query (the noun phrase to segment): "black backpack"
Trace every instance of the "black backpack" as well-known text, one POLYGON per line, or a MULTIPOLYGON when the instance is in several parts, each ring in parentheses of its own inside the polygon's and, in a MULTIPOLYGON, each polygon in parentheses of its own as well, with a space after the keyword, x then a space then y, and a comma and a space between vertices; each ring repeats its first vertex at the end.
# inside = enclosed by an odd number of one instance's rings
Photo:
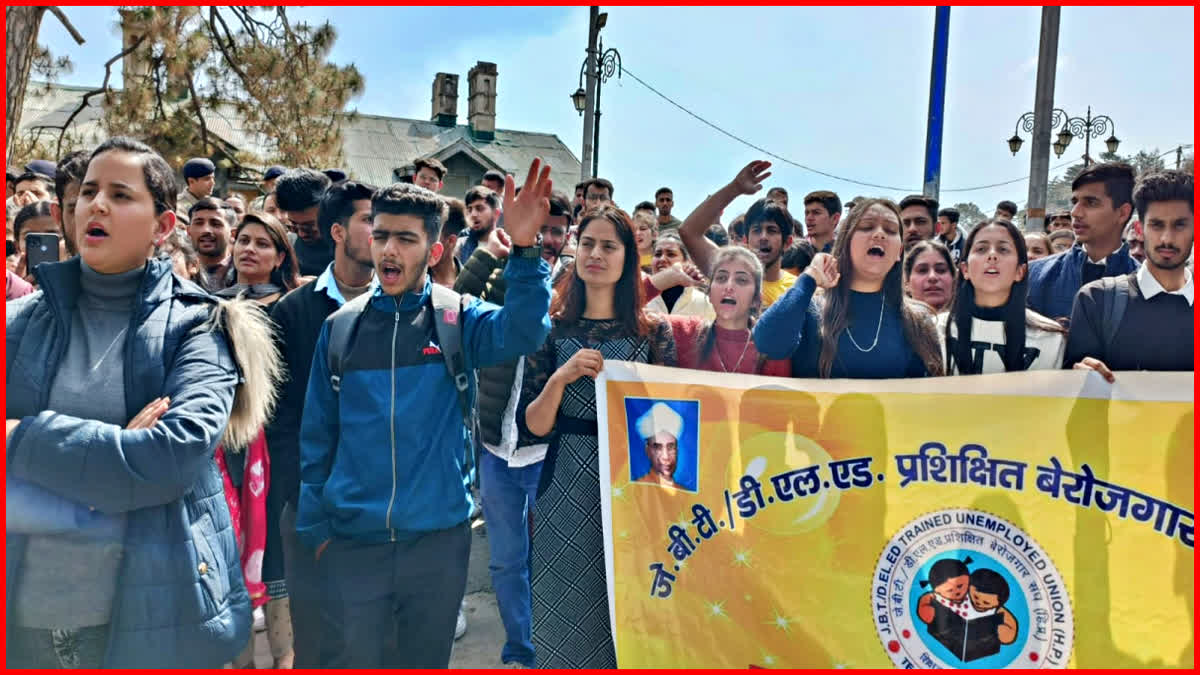
POLYGON ((1103 277, 1097 282, 1102 293, 1101 328, 1106 360, 1112 352, 1112 345, 1128 305, 1131 290, 1127 274, 1113 277, 1103 277))
MULTIPOLYGON (((448 371, 454 383, 464 424, 470 434, 471 444, 467 449, 464 476, 470 475, 477 464, 479 438, 478 419, 471 397, 471 379, 477 375, 466 368, 462 336, 462 314, 468 297, 438 284, 432 284, 431 301, 434 317, 436 335, 448 371)), ((356 331, 358 319, 368 306, 372 293, 368 292, 347 303, 331 315, 327 358, 331 387, 335 393, 340 393, 344 364, 356 331)))

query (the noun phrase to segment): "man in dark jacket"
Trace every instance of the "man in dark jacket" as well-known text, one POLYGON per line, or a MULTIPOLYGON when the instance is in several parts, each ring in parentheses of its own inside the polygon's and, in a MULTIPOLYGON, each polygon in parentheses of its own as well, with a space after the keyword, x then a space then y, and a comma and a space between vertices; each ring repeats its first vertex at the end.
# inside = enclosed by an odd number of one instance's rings
POLYGON ((484 186, 475 186, 468 191, 464 199, 468 227, 459 233, 456 255, 460 263, 464 264, 481 242, 485 242, 497 228, 501 205, 499 194, 484 186))
MULTIPOLYGON (((478 399, 479 428, 485 450, 480 457, 480 487, 484 516, 488 527, 489 567, 500 615, 507 634, 501 654, 502 663, 517 663, 531 669, 535 663, 531 632, 531 610, 529 554, 529 524, 546 446, 519 444, 515 416, 524 364, 523 358, 479 370, 478 399)), ((455 291, 476 296, 487 302, 503 306, 507 287, 504 276, 509 254, 498 238, 475 250, 454 286, 455 291)), ((550 266, 555 263, 572 222, 571 205, 565 193, 556 191, 551 195, 549 212, 541 227, 542 257, 550 266)))
POLYGON ((327 237, 323 237, 318 222, 318 212, 322 197, 332 183, 327 175, 310 169, 290 169, 277 179, 274 193, 277 205, 285 214, 297 233, 297 239, 293 244, 300 266, 300 274, 304 276, 315 276, 321 274, 333 260, 334 244, 327 237))
POLYGON ((1084 286, 1075 300, 1063 366, 1096 370, 1112 383, 1112 370, 1190 371, 1194 369, 1194 284, 1187 262, 1194 243, 1194 180, 1192 175, 1177 171, 1161 171, 1142 176, 1132 195, 1144 227, 1147 260, 1137 271, 1123 277, 1099 280, 1084 286))
MULTIPOLYGON (((353 311, 354 328, 345 350, 338 355, 342 365, 335 381, 328 359, 331 322, 344 315, 336 314, 324 324, 312 364, 301 427, 301 485, 298 533, 314 550, 322 579, 322 667, 447 667, 460 603, 464 594, 470 542, 469 526, 472 438, 460 411, 459 395, 446 364, 430 301, 434 288, 426 270, 446 253, 438 238, 446 206, 437 195, 419 187, 399 184, 378 191, 373 198, 372 252, 379 286, 364 303, 363 298, 341 311, 353 311)), ((549 332, 549 266, 542 261, 536 235, 548 209, 549 168, 534 160, 520 197, 507 188, 505 205, 513 247, 505 273, 509 302, 502 308, 474 299, 461 304, 460 311, 444 310, 438 321, 461 330, 462 356, 468 371, 512 360, 539 347, 549 332)))
POLYGON ((334 242, 334 259, 312 283, 301 286, 276 303, 271 312, 287 378, 281 391, 274 418, 265 430, 271 455, 271 488, 268 493, 268 515, 272 524, 279 523, 283 552, 268 546, 264 561, 264 580, 277 579, 278 557, 283 559, 292 619, 296 668, 312 668, 318 665, 321 631, 319 619, 320 608, 316 569, 310 549, 302 545, 296 533, 296 518, 300 485, 300 421, 317 339, 325 319, 345 303, 371 290, 374 280, 370 251, 372 186, 354 182, 346 182, 329 188, 322 197, 317 218, 322 240, 334 242))
POLYGON ((1122 242, 1122 232, 1132 213, 1132 192, 1135 172, 1129 164, 1115 162, 1093 165, 1079 174, 1072 183, 1072 224, 1077 240, 1076 245, 1067 251, 1034 261, 1029 264, 1029 280, 1028 303, 1030 308, 1048 317, 1067 324, 1075 296, 1083 285, 1101 278, 1128 274, 1139 267, 1122 242))

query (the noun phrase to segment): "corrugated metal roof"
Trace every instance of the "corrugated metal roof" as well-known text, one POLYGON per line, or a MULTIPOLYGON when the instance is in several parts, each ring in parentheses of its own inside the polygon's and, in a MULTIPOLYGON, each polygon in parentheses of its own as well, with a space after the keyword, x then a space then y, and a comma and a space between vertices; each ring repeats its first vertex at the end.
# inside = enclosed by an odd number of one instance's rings
MULTIPOLYGON (((472 137, 468 126, 443 127, 429 121, 360 114, 355 114, 343 124, 343 167, 355 178, 378 185, 390 184, 393 180, 394 170, 411 165, 417 159, 431 156, 461 141, 520 181, 533 158, 540 157, 550 163, 559 175, 578 176, 581 163, 556 135, 503 129, 497 129, 493 141, 479 141, 472 137)), ((22 131, 39 126, 61 126, 89 88, 50 84, 48 90, 35 83, 27 93, 20 126, 22 131)), ((272 151, 269 139, 261 134, 250 133, 232 105, 221 105, 218 109, 205 111, 208 130, 236 148, 266 159, 272 151)), ((101 126, 103 96, 95 96, 71 125, 87 139, 98 143, 105 135, 101 126)))

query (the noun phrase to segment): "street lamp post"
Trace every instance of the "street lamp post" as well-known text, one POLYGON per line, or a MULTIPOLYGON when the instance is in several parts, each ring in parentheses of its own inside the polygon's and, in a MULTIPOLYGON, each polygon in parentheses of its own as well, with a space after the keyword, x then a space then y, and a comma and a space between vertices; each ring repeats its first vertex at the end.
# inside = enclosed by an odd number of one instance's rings
MULTIPOLYGON (((1090 148, 1090 139, 1099 137, 1111 130, 1114 132, 1105 142, 1109 153, 1115 153, 1119 146, 1120 140, 1115 136, 1115 124, 1111 118, 1105 115, 1093 117, 1089 105, 1086 117, 1070 117, 1063 109, 1053 108, 1050 129, 1061 127, 1053 147, 1057 157, 1061 157, 1073 138, 1083 138, 1085 143, 1084 163, 1086 167, 1091 165, 1090 148)), ((1007 142, 1010 150, 1015 155, 1023 144, 1023 140, 1018 133, 1021 128, 1028 133, 1033 131, 1033 112, 1027 112, 1018 119, 1014 134, 1007 142)))
MULTIPOLYGON (((619 53, 614 47, 604 51, 602 39, 594 52, 590 50, 588 57, 581 66, 579 87, 571 96, 574 107, 582 115, 588 113, 591 119, 591 138, 588 137, 588 126, 585 122, 584 139, 585 150, 590 146, 590 153, 585 151, 583 171, 585 178, 589 176, 587 164, 590 155, 591 164, 589 177, 596 177, 598 170, 598 157, 601 85, 615 74, 618 80, 621 76, 621 58, 619 53), (594 61, 595 69, 589 73, 588 68, 594 61), (589 87, 585 89, 585 81, 589 87)), ((604 26, 607 14, 600 14, 601 19, 596 22, 596 33, 604 26)))

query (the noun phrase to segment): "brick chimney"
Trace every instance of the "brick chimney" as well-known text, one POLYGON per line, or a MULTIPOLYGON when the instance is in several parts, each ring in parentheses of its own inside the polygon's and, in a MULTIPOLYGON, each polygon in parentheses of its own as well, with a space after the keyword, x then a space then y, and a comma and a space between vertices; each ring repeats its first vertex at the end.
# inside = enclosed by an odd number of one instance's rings
POLYGON ((497 67, 495 63, 479 61, 468 73, 469 95, 469 107, 468 116, 471 133, 478 140, 493 140, 495 131, 497 67))
POLYGON ((457 105, 459 78, 458 74, 437 73, 433 82, 432 91, 432 113, 431 120, 440 126, 453 127, 457 125, 457 105))

